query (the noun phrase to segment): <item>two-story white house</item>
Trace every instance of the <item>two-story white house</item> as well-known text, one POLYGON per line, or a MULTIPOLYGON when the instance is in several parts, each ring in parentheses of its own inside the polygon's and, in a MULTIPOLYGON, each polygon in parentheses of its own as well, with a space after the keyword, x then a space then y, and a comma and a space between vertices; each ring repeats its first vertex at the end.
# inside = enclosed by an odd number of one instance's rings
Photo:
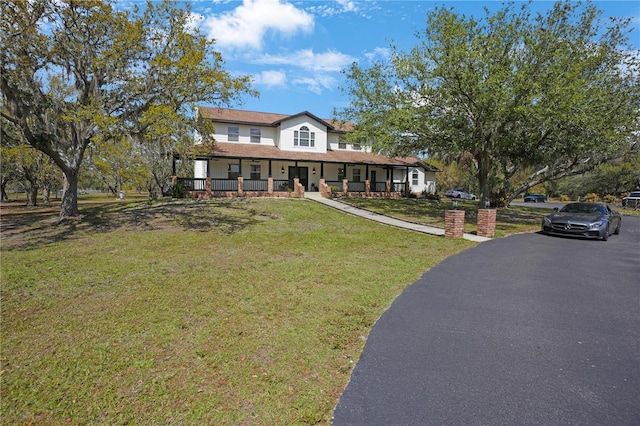
POLYGON ((396 158, 374 154, 365 146, 343 142, 342 136, 348 131, 349 126, 330 120, 322 119, 306 111, 293 115, 289 115, 207 107, 198 107, 198 115, 214 121, 215 131, 211 138, 216 142, 209 147, 199 146, 195 155, 194 179, 179 179, 189 192, 205 192, 206 196, 243 195, 273 195, 302 194, 306 191, 319 191, 325 195, 329 190, 356 195, 386 195, 408 192, 417 193, 435 193, 435 175, 439 170, 420 159, 412 157, 396 158))

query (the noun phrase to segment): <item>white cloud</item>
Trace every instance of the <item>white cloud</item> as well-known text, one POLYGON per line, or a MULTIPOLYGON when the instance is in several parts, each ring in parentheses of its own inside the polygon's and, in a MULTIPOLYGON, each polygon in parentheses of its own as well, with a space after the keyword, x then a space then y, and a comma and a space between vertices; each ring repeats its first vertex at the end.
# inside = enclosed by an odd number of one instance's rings
POLYGON ((390 59, 392 51, 390 48, 376 47, 373 51, 365 53, 365 57, 371 61, 373 61, 377 59, 382 59, 380 60, 386 61, 390 59))
POLYGON ((295 52, 284 55, 277 55, 265 54, 256 60, 257 64, 280 65, 287 65, 299 67, 311 71, 334 72, 339 72, 355 60, 353 57, 334 50, 329 50, 324 53, 316 53, 311 49, 303 49, 295 52))
POLYGON ((284 86, 286 82, 286 73, 281 70, 263 70, 260 74, 254 75, 254 83, 269 86, 271 87, 284 86))
POLYGON ((345 13, 358 13, 360 10, 357 3, 353 1, 349 0, 338 0, 335 2, 311 7, 308 9, 319 15, 325 17, 329 17, 345 13))
POLYGON ((201 25, 210 38, 215 39, 218 46, 232 48, 244 48, 261 49, 263 45, 263 39, 268 32, 278 33, 289 37, 300 32, 306 33, 312 31, 314 26, 313 16, 289 3, 278 0, 243 0, 242 4, 232 11, 216 16, 205 17, 201 25))
POLYGON ((319 75, 312 77, 305 77, 292 80, 294 84, 304 86, 310 91, 318 95, 322 94, 323 89, 331 89, 335 88, 336 83, 336 79, 330 76, 326 75, 319 75))

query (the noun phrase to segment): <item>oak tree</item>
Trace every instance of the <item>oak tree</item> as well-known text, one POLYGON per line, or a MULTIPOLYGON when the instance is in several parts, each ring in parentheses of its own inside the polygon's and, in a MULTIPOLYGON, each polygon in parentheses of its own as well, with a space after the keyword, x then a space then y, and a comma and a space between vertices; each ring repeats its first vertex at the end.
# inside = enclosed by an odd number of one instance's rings
POLYGON ((532 13, 530 3, 519 6, 510 2, 493 14, 486 10, 484 18, 479 20, 459 14, 452 8, 439 8, 429 14, 425 31, 417 35, 417 44, 406 53, 391 45, 390 60, 378 60, 368 67, 353 64, 346 72, 347 82, 343 89, 351 99, 351 105, 335 114, 340 118, 358 123, 351 137, 371 141, 375 150, 393 155, 419 154, 459 156, 470 154, 476 163, 481 205, 490 200, 493 205, 503 205, 532 186, 589 170, 629 149, 634 123, 638 116, 640 101, 639 79, 640 57, 628 44, 629 21, 617 18, 605 23, 596 7, 589 3, 558 1, 546 12, 532 13))
POLYGON ((129 137, 148 143, 154 143, 153 135, 161 131, 164 140, 210 125, 194 116, 192 107, 197 103, 226 104, 240 99, 241 95, 252 94, 249 76, 233 77, 226 71, 220 54, 214 50, 214 44, 192 26, 189 8, 181 9, 173 1, 147 2, 146 7, 118 10, 116 2, 97 0, 63 0, 54 2, 47 0, 5 0, 0 3, 2 17, 0 31, 0 65, 2 97, 6 107, 1 112, 2 121, 18 127, 27 143, 49 156, 64 174, 64 189, 59 220, 78 214, 77 197, 78 178, 88 145, 129 137))

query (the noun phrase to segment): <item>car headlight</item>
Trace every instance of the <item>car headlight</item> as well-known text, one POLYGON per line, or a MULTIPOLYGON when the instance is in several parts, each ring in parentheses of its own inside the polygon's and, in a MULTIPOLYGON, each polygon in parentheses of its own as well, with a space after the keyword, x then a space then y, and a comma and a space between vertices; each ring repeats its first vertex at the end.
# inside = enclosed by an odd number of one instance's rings
POLYGON ((590 224, 590 229, 597 229, 602 227, 605 223, 604 221, 597 221, 590 224))
POLYGON ((551 225, 551 221, 548 217, 544 217, 543 220, 543 224, 547 226, 550 226, 551 225))

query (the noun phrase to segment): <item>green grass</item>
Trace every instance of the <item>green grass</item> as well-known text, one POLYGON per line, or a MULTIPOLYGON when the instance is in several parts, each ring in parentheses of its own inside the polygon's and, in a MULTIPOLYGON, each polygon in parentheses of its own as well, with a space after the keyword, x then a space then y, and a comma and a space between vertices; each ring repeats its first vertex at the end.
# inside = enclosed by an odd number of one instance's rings
MULTIPOLYGON (((341 201, 382 214, 422 224, 445 228, 445 211, 453 209, 451 200, 445 199, 438 201, 404 198, 400 199, 364 198, 342 198, 341 201)), ((549 209, 534 207, 526 207, 512 206, 508 208, 498 208, 496 215, 496 238, 516 233, 536 231, 540 229, 542 217, 550 213, 549 209)), ((465 232, 475 233, 477 229, 477 217, 478 201, 458 200, 458 210, 465 210, 465 232)))
POLYGON ((140 201, 117 202, 96 196, 81 197, 83 218, 56 225, 57 207, 27 208, 3 205, 1 267, 2 289, 1 424, 327 424, 374 322, 406 286, 446 257, 475 244, 465 240, 450 240, 391 228, 350 216, 306 200, 228 199, 208 202, 186 201, 151 204, 140 201))

